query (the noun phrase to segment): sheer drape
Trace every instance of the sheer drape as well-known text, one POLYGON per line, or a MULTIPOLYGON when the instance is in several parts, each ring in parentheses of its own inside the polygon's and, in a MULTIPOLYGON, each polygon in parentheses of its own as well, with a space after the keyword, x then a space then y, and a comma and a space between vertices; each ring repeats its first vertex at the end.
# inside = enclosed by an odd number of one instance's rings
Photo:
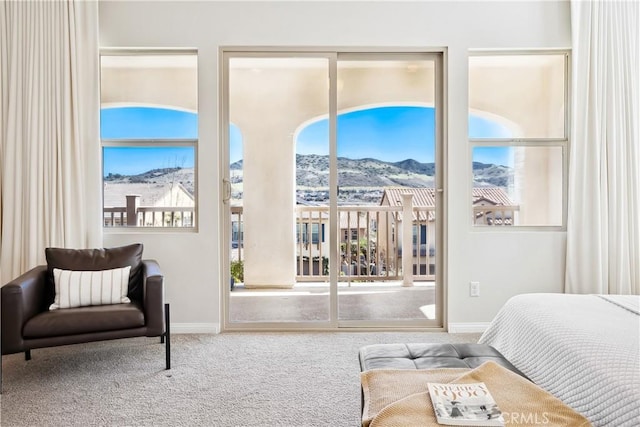
POLYGON ((99 103, 98 4, 92 1, 10 1, 0 4, 0 279, 2 284, 44 260, 44 248, 48 246, 87 248, 102 245, 100 215, 101 204, 100 157, 98 137, 99 103))
POLYGON ((578 1, 571 2, 573 41, 573 102, 572 145, 570 161, 569 205, 565 291, 573 293, 629 293, 640 294, 640 118, 640 2, 628 1, 578 1))

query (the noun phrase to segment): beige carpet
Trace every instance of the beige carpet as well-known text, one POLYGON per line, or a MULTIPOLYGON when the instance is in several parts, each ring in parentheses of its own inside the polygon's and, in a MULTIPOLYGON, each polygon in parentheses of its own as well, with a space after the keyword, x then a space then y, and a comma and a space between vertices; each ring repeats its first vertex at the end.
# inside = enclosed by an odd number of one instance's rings
POLYGON ((36 350, 31 361, 25 362, 23 354, 3 356, 4 391, 0 401, 2 426, 293 426, 357 426, 360 422, 360 398, 358 348, 368 344, 402 342, 477 342, 479 334, 459 334, 407 332, 359 333, 337 332, 309 332, 305 333, 228 333, 217 335, 175 335, 172 340, 172 370, 164 371, 164 347, 155 339, 140 338, 36 350))

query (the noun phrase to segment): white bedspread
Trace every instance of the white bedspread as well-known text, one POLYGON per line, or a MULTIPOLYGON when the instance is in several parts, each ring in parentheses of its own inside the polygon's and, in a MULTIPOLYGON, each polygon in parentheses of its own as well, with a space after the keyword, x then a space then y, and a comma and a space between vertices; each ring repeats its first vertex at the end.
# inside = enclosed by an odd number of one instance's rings
POLYGON ((535 383, 547 390, 590 419, 594 426, 640 426, 640 316, 638 312, 640 296, 610 296, 554 294, 526 294, 512 297, 499 312, 479 342, 492 345, 535 383))

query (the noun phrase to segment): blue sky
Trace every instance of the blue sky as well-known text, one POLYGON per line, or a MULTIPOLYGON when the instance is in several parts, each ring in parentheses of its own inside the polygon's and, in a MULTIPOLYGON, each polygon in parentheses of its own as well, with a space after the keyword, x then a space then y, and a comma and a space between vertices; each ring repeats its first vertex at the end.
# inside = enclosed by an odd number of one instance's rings
MULTIPOLYGON (((193 139, 197 138, 198 118, 196 114, 188 112, 168 109, 141 107, 119 107, 101 109, 101 139, 108 139, 193 139)), ((193 147, 177 146, 172 146, 167 142, 168 147, 161 148, 153 147, 103 147, 103 172, 105 176, 111 173, 117 173, 125 175, 139 174, 153 169, 175 167, 194 167, 195 153, 193 147)))
POLYGON ((185 111, 159 108, 143 107, 118 107, 101 109, 101 139, 155 139, 159 138, 178 139, 197 139, 198 125, 198 119, 197 114, 185 111))
POLYGON ((158 149, 155 147, 104 147, 103 150, 104 177, 111 173, 118 173, 124 175, 133 175, 143 173, 153 169, 181 167, 182 168, 190 168, 194 167, 194 151, 193 147, 175 146, 158 149))
MULTIPOLYGON (((368 157, 393 162, 411 158, 421 162, 433 162, 435 133, 433 108, 412 106, 389 106, 349 112, 338 115, 338 156, 355 159, 368 157)), ((182 111, 140 107, 102 108, 101 115, 101 139, 197 139, 198 119, 196 114, 182 111)), ((193 148, 170 146, 161 149, 144 147, 104 147, 104 173, 137 174, 156 168, 169 167, 193 167, 195 156, 193 148)), ((297 154, 328 154, 328 119, 323 119, 307 125, 299 134, 296 149, 297 154)), ((470 137, 509 137, 509 131, 499 124, 477 116, 469 116, 470 137)), ((511 150, 503 147, 476 147, 473 151, 473 160, 485 163, 512 165, 511 150)), ((236 126, 230 125, 230 161, 235 162, 242 157, 242 134, 236 126)))
POLYGON ((476 162, 501 165, 510 167, 514 166, 513 150, 508 147, 476 147, 473 148, 472 155, 472 161, 476 162))
MULTIPOLYGON (((434 162, 435 114, 433 107, 405 106, 386 106, 344 113, 337 117, 337 146, 338 156, 355 159, 364 158, 374 158, 391 162, 413 159, 425 163, 434 162)), ((323 119, 307 126, 299 133, 296 148, 297 154, 328 154, 328 119, 323 119)), ((469 138, 510 137, 510 131, 498 123, 476 116, 469 116, 469 138)), ((482 147, 473 150, 474 161, 507 165, 512 164, 509 148, 499 147, 482 147)))
MULTIPOLYGON (((381 107, 349 112, 339 115, 337 121, 337 148, 338 156, 355 159, 364 158, 374 158, 387 161, 399 161, 411 158, 421 162, 433 162, 434 156, 435 125, 433 108, 413 107, 401 107, 381 107)), ((296 148, 297 154, 328 154, 328 119, 323 119, 307 126, 299 133, 296 148)))

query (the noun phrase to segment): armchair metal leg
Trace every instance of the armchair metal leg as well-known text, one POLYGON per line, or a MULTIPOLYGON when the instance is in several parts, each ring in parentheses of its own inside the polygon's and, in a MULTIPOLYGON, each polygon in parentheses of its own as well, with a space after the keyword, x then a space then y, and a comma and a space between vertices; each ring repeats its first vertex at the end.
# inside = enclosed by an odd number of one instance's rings
POLYGON ((31 351, 30 349, 25 351, 25 360, 27 361, 31 360, 31 351))
POLYGON ((170 314, 169 303, 166 303, 164 307, 165 309, 165 332, 160 340, 165 342, 166 366, 166 370, 172 369, 171 368, 170 345, 170 314))

